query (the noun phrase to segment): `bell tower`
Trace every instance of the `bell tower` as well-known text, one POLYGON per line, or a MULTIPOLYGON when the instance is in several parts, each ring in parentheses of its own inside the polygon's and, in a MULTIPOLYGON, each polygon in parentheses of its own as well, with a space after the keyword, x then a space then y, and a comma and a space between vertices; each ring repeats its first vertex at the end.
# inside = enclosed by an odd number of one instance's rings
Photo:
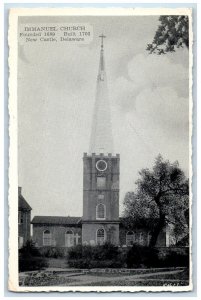
POLYGON ((84 153, 83 160, 83 208, 82 231, 82 244, 92 244, 90 245, 101 244, 108 242, 118 245, 119 241, 119 180, 120 158, 119 154, 113 155, 113 147, 109 100, 108 95, 107 81, 105 69, 104 52, 103 40, 105 37, 102 33, 101 37, 101 43, 100 60, 97 80, 96 97, 93 118, 89 154, 84 153))

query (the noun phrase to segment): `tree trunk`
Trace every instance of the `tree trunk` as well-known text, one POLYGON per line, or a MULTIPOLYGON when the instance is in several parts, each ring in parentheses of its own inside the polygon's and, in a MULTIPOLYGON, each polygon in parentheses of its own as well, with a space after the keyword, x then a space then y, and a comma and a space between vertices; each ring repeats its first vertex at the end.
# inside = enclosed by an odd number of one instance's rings
POLYGON ((165 214, 162 213, 160 209, 159 210, 159 214, 160 216, 157 224, 154 228, 152 232, 150 243, 149 245, 150 247, 154 247, 156 245, 159 234, 165 225, 165 214))

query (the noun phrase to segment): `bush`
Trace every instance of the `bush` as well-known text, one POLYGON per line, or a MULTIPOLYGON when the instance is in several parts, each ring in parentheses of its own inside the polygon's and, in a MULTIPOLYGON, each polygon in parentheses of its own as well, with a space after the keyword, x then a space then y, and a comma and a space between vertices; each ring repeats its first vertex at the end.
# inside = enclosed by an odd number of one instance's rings
POLYGON ((46 262, 45 258, 41 257, 24 256, 20 256, 19 259, 19 272, 28 271, 41 270, 47 267, 48 267, 48 263, 46 262))
POLYGON ((19 272, 26 271, 40 270, 46 268, 48 265, 46 261, 43 257, 40 257, 40 253, 36 247, 35 246, 34 242, 30 240, 31 241, 27 241, 26 245, 20 249, 19 250, 19 272))
POLYGON ((45 247, 44 249, 43 247, 42 254, 41 252, 42 256, 49 258, 54 258, 63 257, 64 255, 64 254, 60 249, 51 247, 45 247))
POLYGON ((72 247, 69 250, 68 255, 68 259, 78 259, 82 258, 82 254, 83 250, 84 249, 88 247, 90 248, 90 246, 86 246, 79 245, 72 247))
POLYGON ((126 262, 128 268, 150 267, 158 267, 159 265, 158 253, 157 249, 145 246, 133 245, 127 253, 126 262))
POLYGON ((31 240, 29 240, 25 243, 27 244, 20 249, 19 250, 19 254, 26 256, 26 255, 30 256, 28 255, 35 256, 41 256, 40 252, 39 251, 36 247, 34 242, 31 240))
POLYGON ((104 243, 106 244, 98 246, 82 245, 78 245, 69 249, 68 258, 71 259, 78 259, 83 258, 87 259, 88 258, 96 260, 102 260, 113 259, 119 255, 119 251, 118 247, 108 243, 104 243))
POLYGON ((79 245, 69 249, 68 258, 68 263, 69 267, 80 268, 112 268, 123 267, 125 264, 125 259, 123 258, 123 254, 119 249, 118 247, 108 243, 106 243, 106 244, 98 246, 83 245, 79 245))
POLYGON ((84 269, 99 268, 121 268, 122 266, 122 262, 117 260, 99 260, 81 259, 72 259, 68 261, 69 267, 76 268, 84 269))
POLYGON ((178 253, 174 251, 170 251, 165 257, 166 258, 161 259, 160 263, 162 267, 189 267, 189 255, 188 253, 184 254, 178 253))

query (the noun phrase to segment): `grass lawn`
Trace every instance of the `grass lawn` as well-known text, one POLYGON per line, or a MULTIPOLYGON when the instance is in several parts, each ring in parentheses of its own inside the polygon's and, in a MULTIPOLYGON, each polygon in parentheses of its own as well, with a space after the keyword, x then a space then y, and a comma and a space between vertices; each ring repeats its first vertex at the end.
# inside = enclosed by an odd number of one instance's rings
POLYGON ((184 286, 189 284, 188 277, 188 270, 184 269, 178 270, 163 270, 159 271, 148 269, 150 270, 144 270, 140 272, 136 272, 131 274, 126 274, 96 273, 89 273, 85 274, 79 273, 72 275, 68 272, 64 273, 58 272, 51 272, 45 271, 36 273, 23 274, 24 277, 21 276, 20 281, 22 286, 169 286, 184 286))
POLYGON ((183 272, 176 274, 155 275, 147 276, 149 277, 131 279, 133 276, 131 275, 130 279, 117 278, 117 280, 111 282, 103 280, 101 283, 100 281, 95 284, 94 283, 88 284, 82 284, 85 286, 185 286, 189 285, 188 273, 187 271, 183 271, 183 272))

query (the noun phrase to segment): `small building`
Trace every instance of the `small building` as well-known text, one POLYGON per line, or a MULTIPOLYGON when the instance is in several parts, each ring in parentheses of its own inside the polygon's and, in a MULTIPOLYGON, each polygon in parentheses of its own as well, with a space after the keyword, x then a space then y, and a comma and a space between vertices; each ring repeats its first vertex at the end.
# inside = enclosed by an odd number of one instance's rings
POLYGON ((28 240, 30 240, 31 230, 31 211, 32 209, 28 203, 22 195, 22 188, 20 187, 18 187, 18 247, 20 248, 25 245, 28 240))

